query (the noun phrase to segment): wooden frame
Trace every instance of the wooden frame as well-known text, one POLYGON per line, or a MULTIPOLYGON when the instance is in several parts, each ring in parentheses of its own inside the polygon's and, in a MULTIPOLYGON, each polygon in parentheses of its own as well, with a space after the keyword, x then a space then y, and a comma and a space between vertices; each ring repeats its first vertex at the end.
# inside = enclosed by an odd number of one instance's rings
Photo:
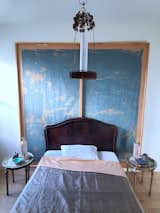
MULTIPOLYGON (((142 145, 143 128, 144 116, 145 98, 147 79, 148 59, 149 47, 149 43, 145 42, 105 42, 99 43, 101 42, 97 43, 90 43, 89 45, 89 49, 112 49, 129 50, 134 51, 138 50, 142 50, 143 52, 142 56, 141 77, 140 89, 139 102, 138 119, 137 123, 136 138, 137 142, 141 145, 142 145)), ((16 50, 17 64, 18 78, 19 100, 19 106, 20 128, 20 133, 21 137, 25 136, 24 125, 23 104, 22 89, 21 80, 22 78, 21 73, 22 69, 21 62, 21 53, 22 49, 79 49, 79 44, 77 43, 42 43, 44 42, 38 43, 27 43, 24 42, 20 43, 16 43, 16 50)), ((80 81, 80 115, 82 118, 83 114, 83 83, 81 79, 80 81)))

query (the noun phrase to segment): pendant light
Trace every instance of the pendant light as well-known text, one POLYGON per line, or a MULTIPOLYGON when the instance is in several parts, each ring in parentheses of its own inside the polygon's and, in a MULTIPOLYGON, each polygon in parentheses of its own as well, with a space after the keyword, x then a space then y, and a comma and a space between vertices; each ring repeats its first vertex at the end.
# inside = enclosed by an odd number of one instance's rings
POLYGON ((95 71, 89 71, 88 68, 88 44, 86 36, 87 31, 93 31, 95 24, 93 17, 90 13, 86 11, 86 5, 87 1, 82 1, 80 0, 79 3, 80 3, 82 7, 81 8, 78 12, 73 19, 74 20, 73 27, 75 33, 80 33, 81 40, 80 43, 80 66, 79 70, 73 71, 70 72, 70 76, 71 78, 82 79, 96 79, 97 76, 95 71))

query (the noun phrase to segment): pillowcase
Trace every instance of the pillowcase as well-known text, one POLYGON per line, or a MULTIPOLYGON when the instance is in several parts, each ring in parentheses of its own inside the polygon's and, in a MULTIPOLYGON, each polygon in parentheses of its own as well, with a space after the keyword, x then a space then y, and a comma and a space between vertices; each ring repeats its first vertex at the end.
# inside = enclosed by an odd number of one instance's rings
POLYGON ((62 156, 71 157, 79 158, 87 160, 98 160, 97 149, 97 147, 93 145, 61 145, 62 156))

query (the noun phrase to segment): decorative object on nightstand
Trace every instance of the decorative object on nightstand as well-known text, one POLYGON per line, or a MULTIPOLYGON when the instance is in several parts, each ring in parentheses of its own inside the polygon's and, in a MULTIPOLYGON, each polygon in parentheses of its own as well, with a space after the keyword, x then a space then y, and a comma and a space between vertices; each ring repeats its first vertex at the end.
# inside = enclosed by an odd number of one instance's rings
POLYGON ((21 142, 20 143, 21 149, 21 153, 25 160, 26 159, 28 158, 27 154, 28 156, 27 147, 27 143, 24 137, 21 137, 21 142))
POLYGON ((15 182, 14 175, 14 170, 19 170, 17 169, 25 168, 25 176, 26 184, 29 179, 30 165, 33 162, 34 158, 34 157, 32 153, 27 152, 27 159, 26 159, 21 155, 18 154, 20 153, 16 153, 11 157, 2 161, 2 165, 5 169, 6 181, 6 194, 9 195, 8 173, 10 169, 12 172, 12 177, 13 183, 15 182))
POLYGON ((136 174, 139 170, 141 173, 141 183, 143 183, 143 176, 145 171, 150 171, 151 173, 150 183, 148 195, 150 196, 151 194, 152 183, 153 179, 154 171, 157 165, 156 161, 148 156, 147 154, 144 154, 140 157, 136 158, 132 156, 131 157, 127 159, 127 174, 129 174, 129 168, 132 168, 132 172, 134 173, 134 188, 136 185, 136 174))
POLYGON ((134 141, 133 148, 133 156, 134 158, 138 158, 140 154, 140 147, 139 143, 135 142, 134 141))

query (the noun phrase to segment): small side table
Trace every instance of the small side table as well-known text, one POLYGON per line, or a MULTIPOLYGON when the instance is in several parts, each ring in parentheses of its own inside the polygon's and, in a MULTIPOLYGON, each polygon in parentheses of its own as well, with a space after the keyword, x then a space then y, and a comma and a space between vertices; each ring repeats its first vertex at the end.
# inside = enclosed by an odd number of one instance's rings
POLYGON ((157 165, 156 161, 153 159, 149 157, 147 159, 145 162, 146 162, 144 165, 140 164, 139 165, 136 160, 133 156, 127 159, 127 175, 129 172, 129 168, 132 168, 132 170, 134 174, 134 188, 136 184, 136 175, 137 171, 140 171, 141 173, 141 181, 139 182, 143 183, 143 176, 145 171, 147 171, 151 172, 150 184, 149 189, 148 195, 150 196, 151 195, 151 191, 153 179, 154 171, 157 165))
POLYGON ((28 157, 29 155, 28 159, 24 160, 25 161, 20 164, 16 164, 13 160, 12 157, 9 158, 2 161, 2 165, 5 169, 6 183, 6 194, 9 195, 9 188, 8 173, 10 169, 12 172, 12 177, 13 183, 15 182, 14 175, 14 170, 19 170, 17 169, 25 168, 25 178, 26 184, 29 179, 30 165, 33 162, 34 158, 33 154, 28 152, 28 157))

